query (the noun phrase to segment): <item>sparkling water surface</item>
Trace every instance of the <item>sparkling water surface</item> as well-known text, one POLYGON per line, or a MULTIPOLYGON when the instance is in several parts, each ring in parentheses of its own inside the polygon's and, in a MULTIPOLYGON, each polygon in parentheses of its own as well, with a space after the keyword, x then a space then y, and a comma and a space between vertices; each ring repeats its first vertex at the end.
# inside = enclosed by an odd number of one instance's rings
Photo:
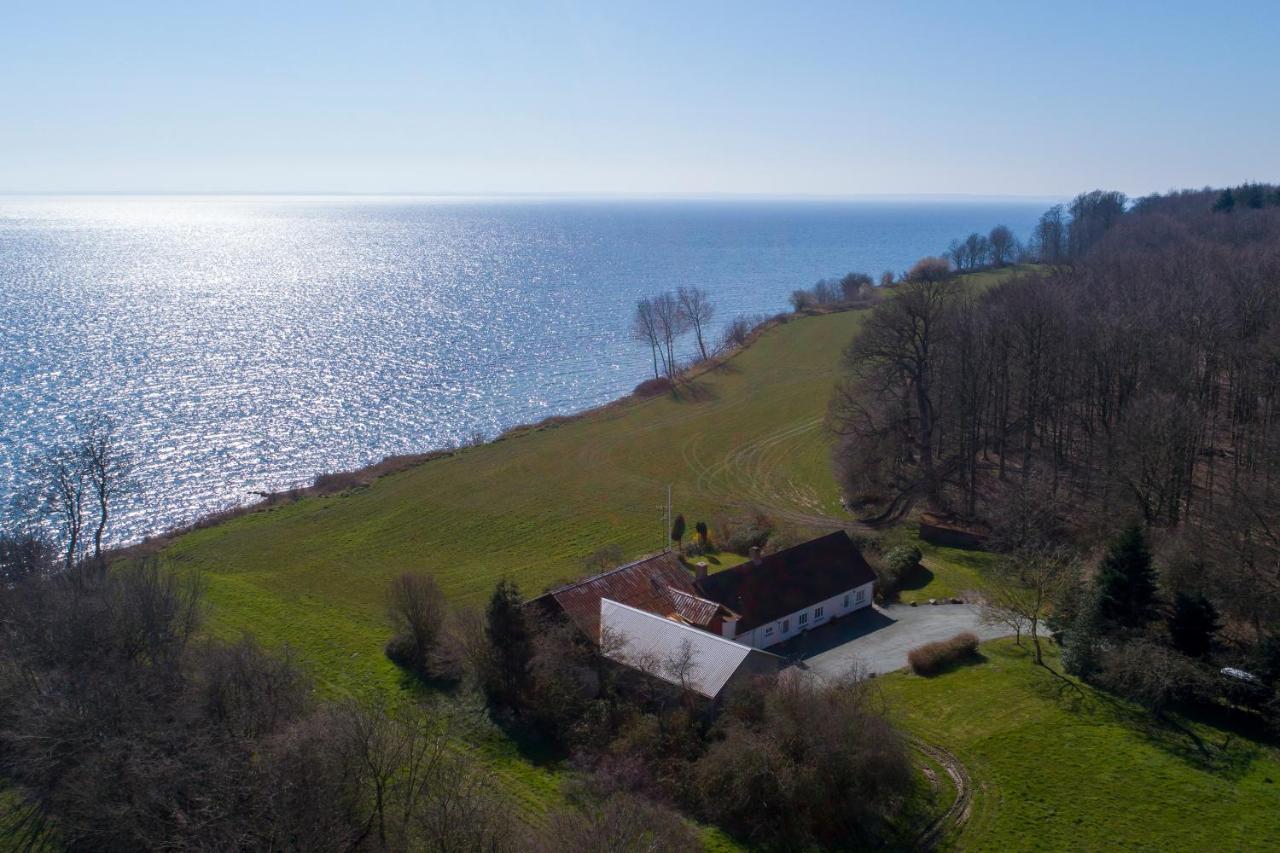
POLYGON ((391 454, 419 452, 602 403, 628 392, 651 372, 648 348, 630 339, 629 321, 636 298, 681 285, 703 286, 717 305, 716 334, 736 314, 784 311, 790 291, 848 271, 900 271, 921 255, 941 252, 952 238, 1003 223, 1025 237, 1045 202, 628 201, 274 197, 0 197, 0 509, 8 515, 40 450, 65 440, 75 413, 101 411, 113 415, 134 455, 141 489, 121 514, 113 538, 130 540, 251 499, 251 493, 303 485, 320 472, 357 467, 391 454))

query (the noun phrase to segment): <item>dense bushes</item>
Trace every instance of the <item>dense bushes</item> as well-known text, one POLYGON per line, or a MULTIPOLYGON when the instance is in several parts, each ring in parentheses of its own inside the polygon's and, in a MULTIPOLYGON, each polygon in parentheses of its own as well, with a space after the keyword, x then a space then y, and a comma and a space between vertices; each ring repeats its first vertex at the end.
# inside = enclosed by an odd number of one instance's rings
POLYGON ((979 641, 975 633, 963 632, 947 640, 928 643, 912 649, 908 655, 908 661, 911 668, 916 674, 927 676, 937 674, 956 664, 976 656, 979 641))
POLYGON ((911 769, 901 737, 872 707, 872 694, 865 683, 846 683, 826 688, 799 677, 780 679, 775 683, 739 696, 718 725, 715 739, 693 769, 703 815, 752 844, 787 849, 862 847, 879 840, 902 805, 911 784, 911 769))

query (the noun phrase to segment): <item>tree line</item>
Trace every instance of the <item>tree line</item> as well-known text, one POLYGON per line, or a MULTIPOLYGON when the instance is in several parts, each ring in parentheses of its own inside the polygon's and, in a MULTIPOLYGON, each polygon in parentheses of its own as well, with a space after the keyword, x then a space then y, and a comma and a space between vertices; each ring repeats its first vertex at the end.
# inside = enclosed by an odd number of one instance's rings
MULTIPOLYGON (((1035 229, 1031 248, 1041 265, 978 293, 962 286, 943 259, 922 260, 873 312, 845 353, 845 376, 832 398, 829 421, 838 441, 834 461, 849 503, 871 520, 898 518, 915 505, 990 529, 992 546, 1012 553, 1068 544, 1078 555, 1097 551, 1135 522, 1153 544, 1160 573, 1156 609, 1162 617, 1212 606, 1238 661, 1248 662, 1280 632, 1280 438, 1276 428, 1280 391, 1280 208, 1266 204, 1225 206, 1219 191, 1207 190, 1129 200, 1121 193, 1094 191, 1046 212, 1035 229)), ((1091 559, 1066 576, 1101 571, 1091 559)), ((1259 184, 1255 196, 1268 199, 1275 188, 1259 184)))

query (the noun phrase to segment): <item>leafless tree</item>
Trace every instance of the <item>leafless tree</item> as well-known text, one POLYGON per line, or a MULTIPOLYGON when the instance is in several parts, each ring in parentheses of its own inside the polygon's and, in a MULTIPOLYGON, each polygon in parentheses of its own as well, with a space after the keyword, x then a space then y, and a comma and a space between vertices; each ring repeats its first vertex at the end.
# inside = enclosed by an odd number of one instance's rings
POLYGON ((650 345, 655 380, 668 371, 666 364, 666 355, 663 345, 664 341, 653 299, 647 297, 638 300, 633 318, 632 333, 634 338, 650 345), (659 370, 659 355, 662 355, 662 371, 659 370))
POLYGON ((47 517, 51 519, 61 535, 65 567, 68 571, 75 566, 82 554, 82 536, 91 488, 82 455, 73 448, 59 448, 47 453, 37 468, 42 490, 42 508, 47 517))
POLYGON ((446 610, 444 595, 433 577, 424 573, 407 572, 396 577, 389 585, 387 596, 388 612, 395 628, 395 634, 389 646, 389 654, 394 653, 393 657, 402 657, 415 669, 426 675, 429 661, 435 651, 444 625, 446 610))
POLYGON ((98 414, 92 416, 81 425, 79 432, 79 451, 97 514, 93 537, 95 561, 101 563, 103 539, 111 513, 117 500, 135 487, 132 478, 132 457, 119 437, 116 424, 109 416, 98 414))
POLYGON ((1002 560, 989 575, 982 591, 984 602, 982 609, 984 620, 991 624, 1002 624, 1015 628, 1020 645, 1021 629, 1026 628, 1031 635, 1036 664, 1044 665, 1040 637, 1040 627, 1058 593, 1079 576, 1079 567, 1067 553, 1058 550, 1040 549, 1016 554, 1002 560))
POLYGON ((999 267, 1005 266, 1012 260, 1016 252, 1017 245, 1013 233, 1006 225, 996 225, 989 233, 987 240, 990 251, 990 261, 992 265, 999 267))
POLYGON ((702 288, 681 286, 678 290, 677 295, 680 317, 684 325, 693 329, 702 360, 709 358, 704 338, 704 330, 714 317, 715 313, 714 306, 706 292, 702 288))

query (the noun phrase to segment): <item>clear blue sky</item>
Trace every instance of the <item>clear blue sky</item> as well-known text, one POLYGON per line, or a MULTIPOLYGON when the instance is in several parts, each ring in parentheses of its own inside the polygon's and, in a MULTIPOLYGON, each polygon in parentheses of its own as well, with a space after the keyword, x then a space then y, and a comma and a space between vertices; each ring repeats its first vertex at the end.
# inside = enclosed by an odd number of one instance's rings
POLYGON ((1100 186, 1141 193, 1173 187, 1280 179, 1280 2, 1088 3, 555 2, 542 4, 257 2, 71 3, 0 1, 0 191, 172 191, 712 193, 816 194, 943 193, 1063 195, 1100 186))

